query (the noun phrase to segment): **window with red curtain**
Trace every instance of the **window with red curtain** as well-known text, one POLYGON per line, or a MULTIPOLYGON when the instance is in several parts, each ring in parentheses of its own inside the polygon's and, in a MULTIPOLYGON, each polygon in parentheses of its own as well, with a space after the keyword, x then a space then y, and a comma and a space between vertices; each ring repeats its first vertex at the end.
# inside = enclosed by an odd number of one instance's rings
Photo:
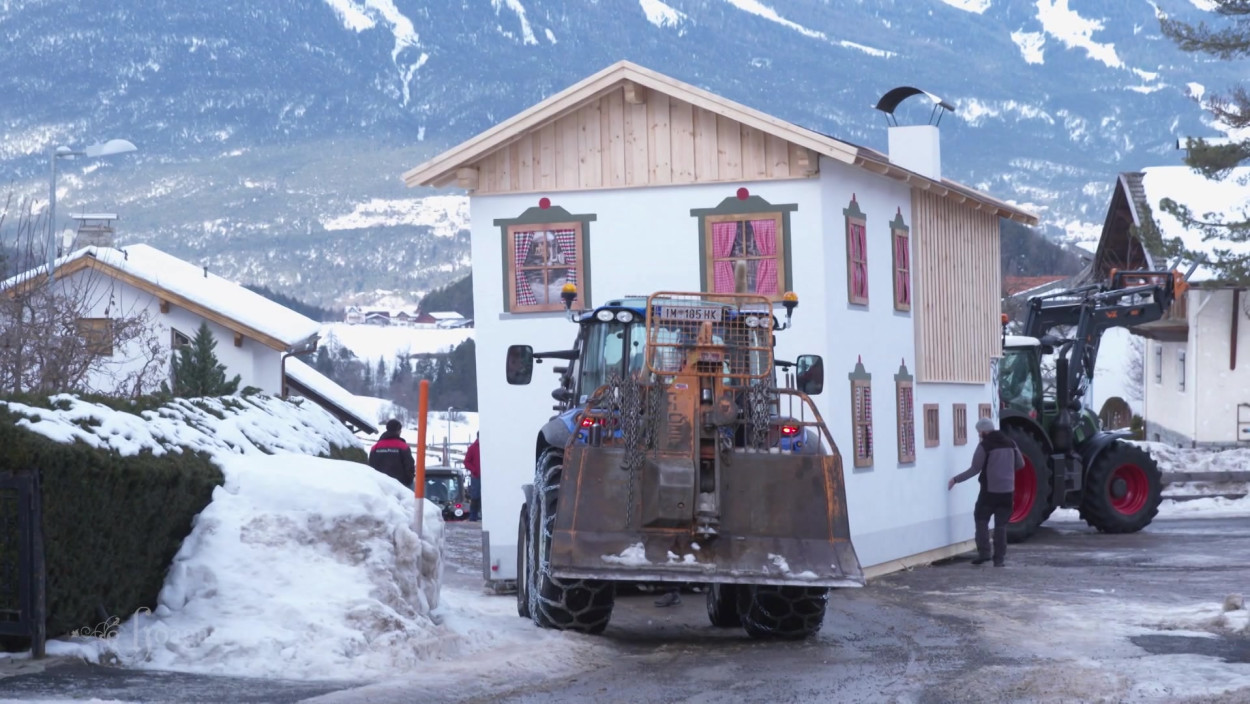
POLYGON ((514 226, 508 227, 507 276, 510 312, 534 312, 563 310, 563 302, 560 296, 563 285, 570 284, 580 287, 584 272, 581 230, 581 223, 573 222, 537 225, 514 226))
POLYGON ((912 294, 910 278, 910 263, 909 230, 903 221, 901 208, 891 224, 891 231, 893 266, 894 309, 898 311, 910 311, 912 299, 912 294))
POLYGON ((869 304, 868 289, 868 275, 866 229, 866 217, 859 208, 856 198, 853 194, 849 207, 843 210, 846 217, 847 274, 849 303, 864 305, 869 304))
POLYGON ((707 232, 707 279, 711 293, 736 293, 735 270, 741 262, 745 269, 745 292, 758 294, 777 299, 786 291, 784 243, 782 233, 782 216, 779 212, 743 215, 717 215, 708 217, 706 222, 707 232))

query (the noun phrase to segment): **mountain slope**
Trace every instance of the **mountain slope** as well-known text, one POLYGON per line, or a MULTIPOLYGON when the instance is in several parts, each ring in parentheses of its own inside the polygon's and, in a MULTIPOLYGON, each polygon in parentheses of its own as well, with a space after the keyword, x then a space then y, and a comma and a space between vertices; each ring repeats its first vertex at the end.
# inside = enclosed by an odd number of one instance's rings
MULTIPOLYGON (((134 155, 59 164, 58 227, 78 210, 117 210, 121 241, 144 241, 234 276, 318 303, 343 302, 349 294, 386 289, 413 296, 462 276, 469 259, 462 200, 420 200, 430 194, 402 188, 399 173, 623 57, 818 131, 885 151, 885 119, 870 106, 896 85, 914 85, 940 95, 958 109, 942 119, 944 174, 1037 210, 1056 233, 1086 237, 1101 224, 1115 173, 1178 160, 1176 137, 1213 134, 1192 94, 1232 87, 1246 66, 1185 55, 1160 35, 1152 3, 1117 0, 881 0, 869 3, 770 4, 761 0, 627 0, 573 4, 544 0, 277 0, 256 5, 232 0, 116 0, 110 3, 78 3, 67 0, 0 0, 0 32, 9 48, 0 82, 0 160, 19 194, 47 201, 48 149, 123 136, 141 147, 134 155)), ((1159 0, 1160 8, 1191 20, 1205 17, 1189 0, 1159 0)), ((902 122, 925 122, 930 108, 914 98, 899 111, 902 122)))

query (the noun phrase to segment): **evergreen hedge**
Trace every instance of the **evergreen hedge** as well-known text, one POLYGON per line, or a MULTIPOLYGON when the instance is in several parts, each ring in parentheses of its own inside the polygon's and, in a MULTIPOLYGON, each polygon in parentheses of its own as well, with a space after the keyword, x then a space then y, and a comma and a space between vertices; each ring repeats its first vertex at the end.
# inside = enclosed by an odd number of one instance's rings
POLYGON ((44 550, 46 570, 47 634, 53 638, 84 627, 91 629, 113 615, 124 619, 142 606, 154 607, 169 565, 191 528, 193 518, 209 503, 214 488, 224 482, 223 474, 204 452, 156 455, 147 450, 133 456, 93 448, 83 443, 63 444, 15 425, 17 416, 0 405, 0 472, 41 472, 44 550))

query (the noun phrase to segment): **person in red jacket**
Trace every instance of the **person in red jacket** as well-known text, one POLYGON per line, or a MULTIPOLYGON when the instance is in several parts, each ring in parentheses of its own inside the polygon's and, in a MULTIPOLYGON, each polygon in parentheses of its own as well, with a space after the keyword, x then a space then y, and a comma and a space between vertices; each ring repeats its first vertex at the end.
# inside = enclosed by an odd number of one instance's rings
POLYGON ((411 449, 400 433, 402 426, 398 420, 392 419, 387 422, 385 431, 369 453, 369 465, 376 470, 393 478, 411 490, 414 490, 415 472, 415 460, 411 449))
POLYGON ((481 477, 480 466, 479 433, 473 442, 466 450, 464 460, 464 465, 472 479, 470 489, 470 510, 469 521, 481 521, 481 477))

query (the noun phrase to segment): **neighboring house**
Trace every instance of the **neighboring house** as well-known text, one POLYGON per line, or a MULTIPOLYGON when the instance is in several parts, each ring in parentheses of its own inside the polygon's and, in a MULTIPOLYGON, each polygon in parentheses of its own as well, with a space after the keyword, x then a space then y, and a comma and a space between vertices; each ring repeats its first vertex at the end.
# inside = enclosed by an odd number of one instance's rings
POLYGON ((1189 230, 1159 206, 1165 197, 1188 207, 1194 215, 1207 220, 1243 219, 1250 203, 1245 184, 1250 168, 1237 168, 1224 181, 1210 181, 1186 166, 1151 167, 1139 172, 1119 175, 1098 255, 1106 254, 1107 268, 1174 268, 1189 276, 1189 288, 1162 320, 1132 329, 1146 339, 1142 409, 1147 439, 1187 446, 1232 446, 1250 442, 1250 305, 1245 288, 1225 284, 1201 261, 1164 262, 1157 244, 1172 238, 1181 238, 1187 248, 1216 258, 1217 247, 1241 256, 1250 251, 1250 243, 1203 242, 1200 232, 1189 230))
POLYGON ((377 434, 378 429, 367 413, 360 408, 352 394, 298 358, 290 357, 285 362, 286 395, 300 396, 318 404, 356 433, 377 434))
POLYGON ((891 127, 889 156, 814 132, 628 62, 621 61, 405 173, 408 186, 460 187, 469 190, 483 464, 492 474, 484 485, 490 573, 503 580, 515 577, 517 507, 523 502, 521 486, 533 478, 534 437, 551 411, 549 377, 526 387, 507 386, 502 369, 506 346, 514 343, 555 350, 571 342, 576 332, 561 313, 560 284, 575 282, 583 309, 621 296, 663 290, 732 291, 735 261, 748 260, 752 290, 776 301, 789 289, 801 296, 792 330, 777 334, 776 357, 789 360, 802 353, 821 353, 828 374, 825 393, 815 399, 844 457, 851 529, 859 556, 870 573, 901 567, 903 559, 932 559, 965 549, 972 535, 971 500, 952 502, 945 479, 968 465, 977 438, 972 428, 979 414, 997 414, 993 384, 1000 345, 999 218, 1034 224, 1034 215, 941 176, 936 126, 891 127))
POLYGON ((364 311, 363 318, 363 323, 368 325, 387 326, 391 325, 391 315, 390 311, 374 310, 364 311))
POLYGON ((349 306, 345 312, 344 322, 348 324, 364 324, 364 312, 359 306, 349 306))
MULTIPOLYGON (((136 317, 146 312, 165 359, 166 375, 173 373, 170 361, 179 346, 189 344, 205 322, 217 342, 215 356, 226 369, 226 377, 241 376, 240 389, 251 386, 276 397, 287 395, 288 366, 293 355, 314 353, 318 344, 320 324, 220 276, 144 244, 118 248, 94 246, 76 250, 56 261, 52 285, 61 294, 81 302, 83 309, 79 325, 99 353, 111 359, 87 380, 90 390, 105 394, 116 393, 116 380, 150 363, 154 357, 136 341, 128 347, 112 344, 110 319, 120 317, 136 317)), ((44 266, 6 281, 4 286, 48 285, 44 266)), ((325 383, 303 374, 290 378, 308 389, 325 389, 325 383)), ((335 415, 360 415, 350 409, 330 408, 335 415)), ((361 418, 357 426, 368 427, 368 422, 361 418)), ((334 395, 326 390, 322 396, 330 400, 334 395)))
POLYGON ((460 313, 452 311, 445 311, 441 312, 433 312, 426 314, 432 323, 439 328, 452 328, 463 327, 466 319, 460 313))

